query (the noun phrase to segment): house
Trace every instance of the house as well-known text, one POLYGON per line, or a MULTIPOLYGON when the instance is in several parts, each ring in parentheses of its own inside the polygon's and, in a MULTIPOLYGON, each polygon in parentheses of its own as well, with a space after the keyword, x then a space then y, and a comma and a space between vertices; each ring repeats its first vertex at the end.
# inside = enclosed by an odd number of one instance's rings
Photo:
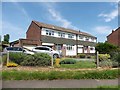
POLYGON ((107 42, 120 47, 120 27, 118 27, 115 31, 113 30, 112 29, 112 33, 107 36, 107 42))
POLYGON ((28 48, 30 48, 34 46, 42 45, 44 46, 48 46, 54 49, 59 51, 60 53, 61 51, 64 56, 70 56, 77 55, 79 53, 95 53, 95 47, 97 40, 98 39, 94 36, 93 36, 90 34, 83 32, 74 30, 61 27, 53 25, 43 23, 35 21, 32 21, 26 33, 26 39, 20 39, 14 42, 13 41, 12 44, 14 43, 15 46, 20 46, 28 48))

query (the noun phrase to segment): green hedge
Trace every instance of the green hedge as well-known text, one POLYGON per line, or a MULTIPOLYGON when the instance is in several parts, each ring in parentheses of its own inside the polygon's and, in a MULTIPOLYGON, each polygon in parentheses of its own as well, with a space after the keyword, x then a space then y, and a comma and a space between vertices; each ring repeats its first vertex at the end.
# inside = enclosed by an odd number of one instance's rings
MULTIPOLYGON (((33 55, 29 55, 22 53, 9 53, 9 59, 10 57, 9 61, 16 63, 19 65, 28 66, 50 66, 51 62, 51 58, 48 54, 42 53, 37 53, 33 55)), ((7 59, 7 55, 3 55, 3 64, 6 65, 7 59)))
POLYGON ((61 61, 60 60, 60 64, 75 64, 76 62, 76 60, 70 59, 65 59, 61 61))
POLYGON ((78 54, 78 57, 81 58, 85 58, 87 56, 84 54, 78 54))
POLYGON ((34 56, 28 55, 23 61, 22 63, 21 61, 21 65, 26 66, 50 66, 51 64, 51 58, 48 54, 42 53, 37 53, 33 55, 34 56))
POLYGON ((3 80, 49 80, 64 79, 117 79, 118 77, 119 74, 120 76, 120 73, 118 73, 118 70, 111 70, 95 71, 52 71, 46 72, 48 71, 41 71, 43 72, 39 71, 28 71, 12 70, 5 70, 1 72, 3 73, 2 74, 3 80))

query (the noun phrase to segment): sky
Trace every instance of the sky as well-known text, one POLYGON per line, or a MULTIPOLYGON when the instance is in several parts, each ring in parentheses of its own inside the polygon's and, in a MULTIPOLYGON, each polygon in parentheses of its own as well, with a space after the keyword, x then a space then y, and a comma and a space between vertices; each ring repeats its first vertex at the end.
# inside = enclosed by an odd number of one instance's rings
POLYGON ((49 24, 51 24, 59 26, 76 30, 78 30, 89 33, 90 34, 97 37, 98 42, 102 42, 106 41, 106 36, 110 34, 111 32, 117 28, 118 28, 118 3, 116 2, 2 2, 2 36, 6 34, 10 34, 10 41, 18 40, 20 38, 26 38, 26 32, 32 20, 33 20, 49 24))

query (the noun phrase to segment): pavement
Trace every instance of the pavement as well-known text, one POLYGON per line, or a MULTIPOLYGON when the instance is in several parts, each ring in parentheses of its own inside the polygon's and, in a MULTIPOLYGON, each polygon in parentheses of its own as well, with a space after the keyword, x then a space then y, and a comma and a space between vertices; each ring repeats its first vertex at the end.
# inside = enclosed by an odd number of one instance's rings
POLYGON ((98 80, 94 79, 88 80, 82 79, 80 80, 32 80, 32 81, 30 80, 26 81, 22 80, 18 81, 2 81, 2 88, 95 88, 99 86, 104 86, 102 85, 107 86, 112 86, 110 85, 114 86, 118 86, 118 79, 110 80, 98 80))

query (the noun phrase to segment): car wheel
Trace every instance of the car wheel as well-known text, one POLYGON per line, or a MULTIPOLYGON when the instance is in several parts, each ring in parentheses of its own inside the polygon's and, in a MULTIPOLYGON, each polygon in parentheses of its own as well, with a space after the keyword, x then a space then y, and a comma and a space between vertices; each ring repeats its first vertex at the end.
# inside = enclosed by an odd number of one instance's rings
POLYGON ((54 59, 58 58, 58 56, 59 55, 55 54, 53 56, 54 59))

